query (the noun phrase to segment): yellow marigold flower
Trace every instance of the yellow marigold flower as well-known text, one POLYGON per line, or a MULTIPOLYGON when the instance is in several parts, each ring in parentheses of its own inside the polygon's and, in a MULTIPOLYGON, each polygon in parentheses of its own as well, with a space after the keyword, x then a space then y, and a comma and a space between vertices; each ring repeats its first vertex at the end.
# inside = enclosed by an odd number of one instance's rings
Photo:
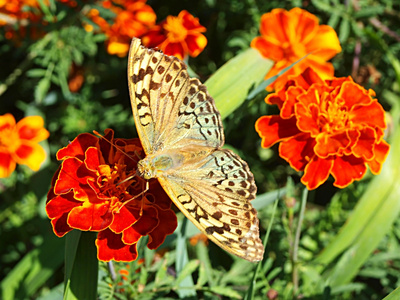
POLYGON ((15 169, 16 163, 26 165, 36 172, 46 157, 44 149, 37 143, 48 138, 49 132, 44 127, 44 122, 41 116, 32 116, 26 117, 16 123, 15 118, 10 114, 6 114, 1 116, 0 117, 0 178, 8 177, 15 169))

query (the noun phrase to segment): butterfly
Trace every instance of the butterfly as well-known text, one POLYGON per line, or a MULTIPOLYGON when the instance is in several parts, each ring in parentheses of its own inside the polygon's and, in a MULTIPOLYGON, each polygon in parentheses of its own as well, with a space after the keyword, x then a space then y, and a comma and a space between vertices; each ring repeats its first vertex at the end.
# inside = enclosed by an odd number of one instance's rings
POLYGON ((259 222, 256 211, 249 202, 255 198, 256 188, 253 176, 246 162, 230 150, 221 148, 225 140, 221 118, 213 99, 208 93, 206 87, 198 79, 189 77, 185 63, 175 57, 166 55, 159 51, 143 47, 139 39, 133 38, 129 51, 128 64, 128 82, 135 125, 146 156, 138 162, 138 175, 147 180, 156 178, 177 207, 211 240, 226 251, 253 262, 263 260, 264 247, 259 237, 259 222))

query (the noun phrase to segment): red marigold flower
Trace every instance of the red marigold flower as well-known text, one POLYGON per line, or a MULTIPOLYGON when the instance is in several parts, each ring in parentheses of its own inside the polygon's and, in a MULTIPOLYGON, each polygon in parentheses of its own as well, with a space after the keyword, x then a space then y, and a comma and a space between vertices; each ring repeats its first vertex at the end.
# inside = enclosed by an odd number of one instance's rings
POLYGON ((206 28, 199 23, 199 19, 195 17, 185 10, 182 10, 177 17, 173 16, 168 16, 167 19, 151 29, 142 38, 143 44, 147 47, 154 48, 158 47, 166 54, 175 56, 182 60, 188 54, 193 57, 198 56, 203 50, 207 44, 207 38, 201 33, 206 31, 206 28))
POLYGON ((326 181, 330 174, 335 178, 334 185, 342 189, 354 181, 362 178, 366 172, 367 165, 373 174, 378 174, 389 150, 389 144, 383 140, 384 131, 386 127, 384 110, 377 100, 371 97, 375 95, 372 89, 368 91, 354 82, 351 77, 323 80, 312 69, 308 68, 300 76, 292 76, 282 89, 267 96, 266 102, 270 104, 277 104, 280 110, 280 115, 264 116, 258 119, 255 126, 257 131, 262 139, 262 146, 267 148, 280 141, 279 150, 280 156, 286 160, 296 171, 305 171, 301 181, 309 190, 314 189, 326 181))
POLYGON ((298 75, 308 67, 312 67, 323 80, 333 76, 334 73, 333 64, 326 62, 342 50, 336 33, 330 26, 324 25, 319 25, 319 21, 316 16, 300 8, 294 8, 289 11, 282 9, 274 9, 269 13, 264 14, 261 19, 261 24, 260 28, 261 36, 257 37, 251 42, 251 46, 259 51, 264 57, 275 61, 275 64, 265 77, 269 78, 276 75, 283 69, 302 58, 304 58, 269 86, 266 90, 281 89, 287 80, 289 75, 298 75))
MULTIPOLYGON (((147 5, 145 0, 117 0, 111 1, 107 0, 102 2, 103 7, 110 10, 116 14, 115 18, 112 22, 112 25, 108 23, 105 19, 101 17, 98 10, 93 9, 89 12, 89 16, 100 28, 107 36, 108 38, 106 42, 108 53, 117 55, 122 57, 127 55, 130 43, 133 37, 140 37, 148 31, 150 27, 154 26, 156 20, 156 16, 152 8, 148 5, 147 5)), ((91 30, 91 26, 87 26, 87 30, 91 30)))
POLYGON ((0 117, 0 178, 8 177, 15 169, 16 163, 26 165, 30 168, 35 171, 39 170, 40 166, 46 157, 46 153, 42 147, 37 143, 48 138, 49 133, 44 127, 43 129, 44 123, 43 118, 39 116, 31 116, 23 118, 17 124, 12 114, 6 114, 1 116, 0 117))
POLYGON ((170 208, 172 202, 156 180, 149 180, 149 190, 145 191, 146 182, 141 177, 136 176, 137 156, 144 155, 139 139, 114 139, 112 129, 107 129, 104 138, 108 140, 100 139, 90 134, 81 134, 66 147, 59 150, 56 157, 63 162, 53 178, 52 185, 47 197, 46 212, 51 221, 54 233, 60 238, 73 229, 98 232, 96 243, 99 260, 106 261, 113 259, 117 261, 131 261, 137 258, 136 244, 142 236, 149 236, 148 248, 154 249, 160 246, 167 235, 173 233, 177 225, 175 213, 170 208))

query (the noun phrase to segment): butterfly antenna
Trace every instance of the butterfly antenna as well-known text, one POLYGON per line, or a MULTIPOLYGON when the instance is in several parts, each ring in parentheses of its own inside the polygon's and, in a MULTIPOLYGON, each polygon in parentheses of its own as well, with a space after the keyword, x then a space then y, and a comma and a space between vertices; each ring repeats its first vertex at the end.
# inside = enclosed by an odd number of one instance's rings
POLYGON ((142 196, 141 207, 139 214, 141 216, 143 215, 144 199, 143 195, 149 190, 149 184, 147 180, 146 183, 146 187, 142 192, 127 200, 120 206, 117 212, 119 213, 122 208, 123 207, 130 202, 135 199, 139 197, 140 196, 142 196))
MULTIPOLYGON (((108 140, 102 135, 95 130, 93 130, 93 133, 97 136, 101 138, 108 143, 114 147, 119 151, 137 163, 138 161, 136 160, 130 155, 118 147, 110 141, 108 140)), ((134 151, 136 156, 140 161, 141 159, 141 158, 137 152, 135 151, 134 151)))
MULTIPOLYGON (((108 140, 102 135, 95 130, 93 130, 93 133, 114 147, 119 151, 135 162, 137 163, 139 161, 133 158, 135 157, 133 157, 124 151, 108 140)), ((130 180, 136 176, 138 175, 136 174, 133 175, 128 177, 123 180, 117 184, 117 186, 130 180)), ((137 152, 138 151, 134 151, 135 154, 138 159, 141 160, 141 158, 137 152)))

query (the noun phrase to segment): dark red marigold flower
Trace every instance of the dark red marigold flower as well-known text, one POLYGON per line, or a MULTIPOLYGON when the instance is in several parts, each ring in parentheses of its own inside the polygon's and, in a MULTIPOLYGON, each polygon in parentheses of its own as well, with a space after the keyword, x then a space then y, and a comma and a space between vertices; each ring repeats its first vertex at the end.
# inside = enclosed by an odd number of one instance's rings
POLYGON ((47 197, 46 212, 51 221, 54 233, 60 238, 73 229, 98 232, 96 243, 98 251, 98 259, 104 261, 114 260, 119 261, 131 261, 137 258, 136 245, 142 236, 149 236, 148 248, 155 249, 161 245, 167 235, 173 233, 177 225, 177 220, 175 214, 171 209, 171 201, 160 185, 157 180, 149 180, 149 189, 145 191, 146 181, 139 176, 135 176, 138 158, 144 156, 139 139, 114 139, 114 132, 108 128, 104 138, 108 140, 100 139, 90 134, 81 134, 66 147, 59 150, 56 158, 63 161, 52 181, 52 185, 47 197))
POLYGON ((345 187, 355 180, 360 180, 364 175, 368 166, 373 174, 379 173, 389 151, 389 145, 383 138, 386 126, 385 119, 385 112, 377 100, 371 97, 376 95, 372 90, 368 91, 354 82, 351 77, 323 80, 309 67, 301 75, 292 77, 282 88, 267 96, 266 100, 267 104, 276 104, 280 110, 280 115, 260 117, 256 123, 256 129, 262 139, 262 146, 267 148, 280 141, 279 153, 296 171, 305 171, 301 181, 310 190, 316 188, 328 179, 330 173, 335 179, 334 185, 341 188, 345 187))

